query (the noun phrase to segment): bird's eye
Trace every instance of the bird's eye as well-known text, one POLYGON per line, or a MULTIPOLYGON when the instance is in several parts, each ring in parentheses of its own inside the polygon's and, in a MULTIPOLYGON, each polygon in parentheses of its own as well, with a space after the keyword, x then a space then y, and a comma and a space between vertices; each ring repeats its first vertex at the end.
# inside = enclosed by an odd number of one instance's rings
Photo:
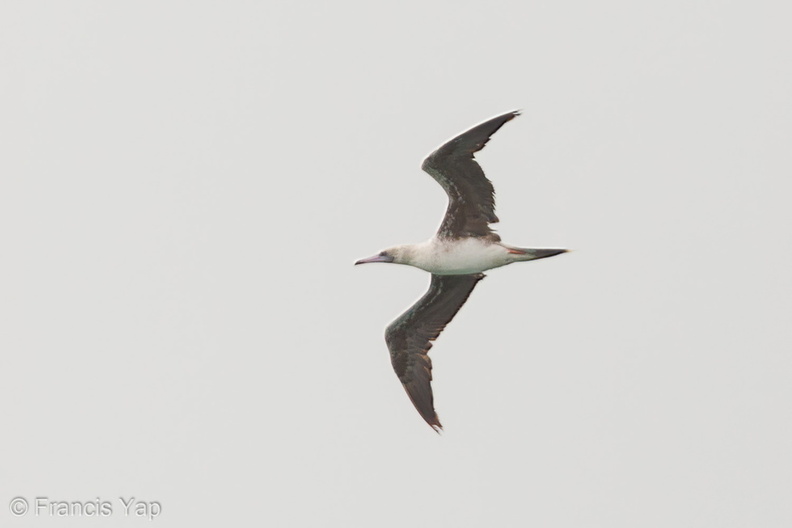
POLYGON ((387 252, 385 251, 381 251, 379 254, 379 256, 383 257, 387 256, 387 252))

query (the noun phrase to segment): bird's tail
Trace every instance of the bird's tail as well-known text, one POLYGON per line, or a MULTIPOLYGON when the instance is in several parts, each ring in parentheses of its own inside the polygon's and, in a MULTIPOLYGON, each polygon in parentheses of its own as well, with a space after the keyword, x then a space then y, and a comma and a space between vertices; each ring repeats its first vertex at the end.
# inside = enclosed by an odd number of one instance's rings
POLYGON ((516 262, 533 260, 551 257, 569 251, 565 249, 551 248, 523 248, 503 245, 516 262))

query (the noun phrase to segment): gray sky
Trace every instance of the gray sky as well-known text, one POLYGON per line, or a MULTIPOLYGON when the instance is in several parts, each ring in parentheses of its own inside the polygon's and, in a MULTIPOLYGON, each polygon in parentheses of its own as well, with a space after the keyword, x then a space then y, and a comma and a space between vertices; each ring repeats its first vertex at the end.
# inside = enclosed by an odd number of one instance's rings
POLYGON ((160 526, 297 526, 786 527, 792 525, 792 359, 791 116, 792 54, 788 9, 780 2, 402 2, 398 7, 369 2, 75 2, 5 2, 0 9, 1 254, 0 297, 3 417, 0 501, 24 497, 32 509, 18 519, 4 505, 2 526, 85 526, 89 519, 36 516, 33 501, 112 501, 114 511, 96 526, 133 526, 146 521, 126 518, 119 498, 161 502, 160 526), (500 130, 479 157, 498 194, 499 232, 508 244, 573 248, 571 255, 491 271, 433 348, 435 403, 446 432, 438 437, 416 413, 391 369, 383 334, 384 327, 426 290, 428 274, 402 266, 352 266, 353 261, 395 244, 430 238, 445 209, 445 194, 419 167, 424 156, 447 138, 489 117, 517 108, 525 113, 500 130))

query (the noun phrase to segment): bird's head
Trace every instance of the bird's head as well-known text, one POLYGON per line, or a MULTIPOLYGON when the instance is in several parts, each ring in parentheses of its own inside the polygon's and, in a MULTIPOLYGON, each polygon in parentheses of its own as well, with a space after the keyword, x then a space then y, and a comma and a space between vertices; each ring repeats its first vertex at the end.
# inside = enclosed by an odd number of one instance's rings
POLYGON ((406 258, 407 252, 403 246, 397 246, 383 250, 378 254, 368 258, 361 259, 355 262, 355 265, 369 263, 381 262, 386 263, 393 263, 402 264, 406 263, 406 258))

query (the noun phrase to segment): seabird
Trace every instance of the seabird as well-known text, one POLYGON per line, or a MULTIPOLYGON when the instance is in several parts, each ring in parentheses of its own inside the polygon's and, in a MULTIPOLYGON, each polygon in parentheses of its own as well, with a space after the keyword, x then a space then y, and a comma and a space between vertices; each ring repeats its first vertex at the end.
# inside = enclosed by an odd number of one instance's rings
POLYGON ((519 111, 513 111, 484 122, 446 142, 423 161, 422 168, 442 186, 449 198, 447 210, 437 233, 426 242, 391 247, 372 257, 359 260, 354 264, 382 262, 409 265, 432 273, 428 292, 410 308, 387 327, 385 337, 393 367, 413 404, 427 423, 438 432, 442 427, 434 408, 431 381, 432 362, 428 355, 433 342, 461 308, 478 282, 485 277, 483 271, 515 263, 550 257, 568 251, 564 249, 523 248, 505 244, 488 225, 500 221, 495 214, 494 190, 474 156, 504 124, 519 115, 519 111))

